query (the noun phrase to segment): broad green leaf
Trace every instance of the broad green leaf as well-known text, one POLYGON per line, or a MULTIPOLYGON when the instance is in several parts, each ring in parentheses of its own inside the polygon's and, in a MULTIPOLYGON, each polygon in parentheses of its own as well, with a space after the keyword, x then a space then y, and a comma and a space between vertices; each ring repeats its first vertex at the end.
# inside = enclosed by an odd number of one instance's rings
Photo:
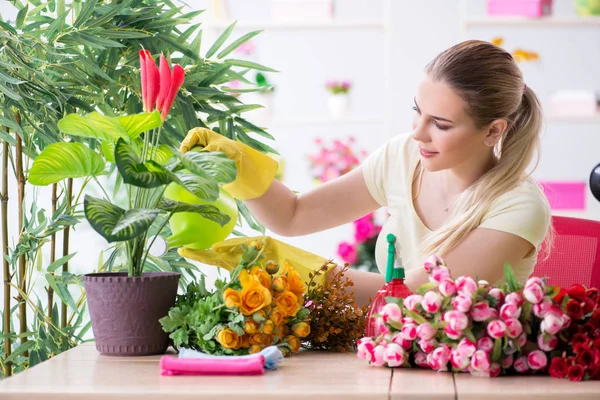
POLYGON ((227 39, 228 39, 238 21, 234 21, 217 39, 215 42, 208 51, 205 56, 207 59, 213 56, 219 49, 227 39))
POLYGON ((269 72, 280 72, 276 70, 247 60, 228 59, 223 61, 224 65, 241 67, 248 68, 260 71, 269 72))
POLYGON ((29 182, 35 185, 43 186, 56 183, 67 178, 72 178, 89 177, 101 175, 104 170, 104 162, 100 156, 82 143, 71 143, 62 142, 58 143, 54 143, 45 148, 35 159, 29 173, 29 182))
POLYGON ((211 202, 216 200, 219 195, 219 187, 217 183, 214 179, 201 176, 189 172, 183 171, 176 174, 178 184, 182 186, 191 193, 203 200, 211 202))
POLYGON ((235 41, 233 42, 223 50, 217 55, 217 58, 220 59, 226 56, 238 48, 239 46, 248 41, 254 37, 262 32, 262 30, 258 30, 260 31, 256 31, 250 32, 244 35, 235 41))
POLYGON ((520 289, 520 285, 514 274, 512 269, 509 263, 507 261, 504 266, 504 278, 509 287, 509 291, 512 292, 518 291, 520 289))
POLYGON ((141 162, 132 145, 128 144, 120 138, 115 148, 115 159, 119 172, 123 178, 124 182, 138 187, 147 188, 155 188, 172 182, 174 179, 173 173, 154 161, 141 162))
POLYGON ((222 227, 230 221, 230 217, 220 212, 218 208, 212 205, 194 204, 179 202, 163 198, 157 207, 166 211, 175 213, 182 212, 190 212, 202 215, 204 217, 217 223, 222 227))
POLYGON ((114 152, 115 146, 114 142, 105 140, 101 140, 101 147, 102 153, 107 162, 115 163, 114 152))
POLYGON ((166 163, 170 161, 174 154, 172 150, 166 145, 161 145, 156 148, 152 148, 155 154, 154 159, 155 162, 161 165, 165 165, 166 163))
POLYGON ((60 258, 52 263, 47 267, 47 271, 49 272, 53 272, 55 271, 60 267, 65 264, 72 258, 76 255, 77 252, 76 252, 60 258))
POLYGON ((215 179, 218 183, 223 184, 229 183, 235 180, 237 174, 235 162, 227 157, 224 153, 216 152, 203 152, 189 151, 181 158, 181 164, 192 173, 205 177, 208 175, 215 179))
POLYGON ((239 211, 239 215, 248 223, 251 228, 263 234, 265 233, 265 227, 261 224, 255 218, 245 204, 241 200, 236 199, 236 203, 239 211))
POLYGON ((105 200, 96 198, 86 195, 84 201, 84 211, 87 219, 91 226, 110 243, 129 240, 140 236, 145 233, 152 224, 160 210, 142 209, 125 210, 105 200))
POLYGON ((129 137, 121 124, 117 118, 107 117, 97 112, 93 112, 85 115, 81 115, 73 113, 66 116, 58 122, 58 126, 61 132, 71 135, 76 136, 92 138, 116 142, 120 137, 129 142, 129 137))
POLYGON ((159 110, 151 113, 143 113, 117 117, 118 121, 120 122, 126 134, 132 139, 137 138, 141 133, 160 127, 162 121, 159 110))

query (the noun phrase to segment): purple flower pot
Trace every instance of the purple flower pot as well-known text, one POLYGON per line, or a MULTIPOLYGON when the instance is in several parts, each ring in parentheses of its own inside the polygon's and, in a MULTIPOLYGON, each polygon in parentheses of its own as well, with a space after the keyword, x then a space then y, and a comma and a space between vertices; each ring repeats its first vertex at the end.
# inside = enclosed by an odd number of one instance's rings
POLYGON ((139 356, 165 353, 169 344, 168 333, 164 332, 158 320, 167 315, 169 310, 175 303, 180 274, 167 272, 149 272, 140 277, 128 277, 126 273, 102 273, 86 274, 83 278, 97 351, 104 355, 115 356, 139 356))

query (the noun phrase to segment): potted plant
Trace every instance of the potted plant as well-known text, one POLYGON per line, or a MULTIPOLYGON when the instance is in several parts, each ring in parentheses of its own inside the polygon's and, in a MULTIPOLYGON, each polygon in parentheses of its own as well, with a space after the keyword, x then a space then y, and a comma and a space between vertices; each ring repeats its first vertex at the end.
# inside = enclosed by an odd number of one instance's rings
POLYGON ((334 118, 339 119, 346 116, 350 107, 350 100, 349 95, 352 85, 350 81, 339 81, 331 80, 326 83, 326 88, 330 94, 328 100, 328 106, 331 114, 334 118))
POLYGON ((168 345, 168 337, 158 321, 174 305, 180 274, 172 272, 144 272, 149 249, 174 214, 181 213, 195 213, 214 222, 214 227, 225 226, 232 218, 212 203, 220 197, 220 185, 233 181, 236 175, 235 164, 221 153, 189 152, 184 155, 165 145, 159 145, 164 122, 176 96, 184 81, 184 69, 176 64, 172 70, 168 61, 161 55, 159 69, 148 50, 140 50, 141 85, 143 112, 129 115, 108 116, 95 112, 83 115, 70 113, 58 122, 59 129, 75 140, 52 144, 41 152, 31 167, 29 181, 36 185, 48 185, 66 178, 92 177, 99 183, 96 177, 106 173, 106 164, 117 171, 127 190, 127 204, 117 205, 105 191, 102 199, 86 195, 84 201, 85 217, 92 227, 109 242, 125 242, 127 251, 126 272, 92 273, 83 277, 97 351, 107 355, 145 355, 163 353, 168 345), (202 201, 195 204, 181 202, 165 195, 168 185, 178 185, 202 201), (101 140, 101 155, 76 139, 81 137, 101 140), (149 233, 152 229, 158 233, 151 240, 149 233))

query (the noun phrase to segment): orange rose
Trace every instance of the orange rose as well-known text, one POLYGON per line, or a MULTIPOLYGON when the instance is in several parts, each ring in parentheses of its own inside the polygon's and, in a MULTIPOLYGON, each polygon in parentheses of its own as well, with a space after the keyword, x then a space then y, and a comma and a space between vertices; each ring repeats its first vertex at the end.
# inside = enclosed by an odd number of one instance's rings
POLYGON ((272 298, 270 291, 262 285, 256 276, 250 275, 245 269, 240 272, 240 282, 242 283, 241 302, 239 309, 244 315, 250 315, 259 310, 271 304, 272 298))
POLYGON ((257 345, 253 345, 249 347, 248 353, 251 354, 257 353, 261 351, 261 347, 257 345))
POLYGON ((275 308, 270 315, 269 318, 276 326, 279 326, 283 324, 284 322, 285 316, 276 308, 275 308))
POLYGON ((254 345, 264 346, 266 339, 266 335, 262 333, 255 333, 250 335, 249 339, 249 343, 251 346, 254 345))
POLYGON ((292 352, 295 353, 299 351, 301 344, 300 340, 296 336, 291 335, 287 336, 283 339, 287 342, 290 347, 292 352))
POLYGON ((288 290, 289 286, 287 282, 287 278, 284 276, 280 276, 273 279, 272 283, 272 287, 273 291, 278 292, 282 292, 286 290, 288 290))
POLYGON ((256 333, 257 329, 257 325, 255 321, 251 320, 247 320, 245 323, 244 330, 246 333, 251 334, 256 333))
POLYGON ((217 340, 224 348, 233 349, 239 347, 239 336, 229 328, 222 329, 217 335, 217 340))
POLYGON ((264 337, 264 345, 267 346, 271 346, 269 345, 273 344, 273 336, 269 334, 265 334, 264 337))
POLYGON ((250 347, 249 340, 249 335, 245 334, 240 339, 239 347, 243 348, 247 348, 250 347))
POLYGON ((290 264, 286 262, 284 268, 285 273, 287 274, 287 281, 289 285, 289 290, 296 294, 303 294, 305 290, 305 286, 302 279, 301 275, 295 270, 293 268, 290 264))
POLYGON ((271 277, 268 273, 257 266, 254 266, 251 271, 251 275, 253 275, 257 277, 262 285, 266 288, 269 289, 271 288, 271 277))
POLYGON ((271 260, 270 260, 265 263, 265 269, 268 274, 272 275, 276 274, 279 270, 279 265, 275 262, 271 260))
POLYGON ((273 322, 274 321, 268 320, 263 324, 263 332, 266 334, 271 334, 273 331, 275 326, 273 322))
POLYGON ((287 317, 291 316, 295 316, 300 309, 301 305, 298 301, 297 296, 293 292, 289 291, 284 291, 284 292, 276 294, 275 298, 276 300, 277 308, 281 311, 283 315, 287 317))
POLYGON ((304 338, 310 334, 310 326, 308 323, 304 322, 300 322, 298 323, 297 323, 292 326, 292 330, 295 335, 300 338, 304 338))
POLYGON ((241 302, 241 293, 233 289, 229 288, 223 293, 223 297, 226 307, 231 308, 236 308, 240 306, 241 302))

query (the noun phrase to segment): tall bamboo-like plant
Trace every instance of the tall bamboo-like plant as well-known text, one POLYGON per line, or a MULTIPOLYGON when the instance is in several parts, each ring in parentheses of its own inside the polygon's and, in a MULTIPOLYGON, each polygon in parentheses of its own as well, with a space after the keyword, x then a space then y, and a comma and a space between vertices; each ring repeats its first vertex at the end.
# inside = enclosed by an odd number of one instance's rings
MULTIPOLYGON (((202 11, 185 12, 184 7, 167 0, 122 0, 117 1, 75 0, 68 4, 61 0, 10 1, 20 10, 14 23, 0 22, 0 123, 21 138, 24 157, 24 182, 28 179, 29 158, 33 159, 50 144, 65 140, 58 128, 58 120, 75 111, 86 113, 98 109, 108 117, 122 111, 133 114, 142 110, 142 104, 134 61, 140 48, 148 49, 152 54, 169 54, 172 62, 185 66, 187 71, 186 84, 176 101, 164 128, 160 144, 176 146, 190 128, 204 125, 263 151, 276 152, 261 141, 251 137, 253 133, 268 139, 273 139, 266 131, 243 118, 242 113, 259 107, 240 103, 237 98, 225 93, 240 92, 226 84, 234 80, 250 83, 244 76, 251 70, 274 71, 269 68, 247 61, 226 58, 241 44, 260 32, 252 32, 227 44, 235 26, 229 27, 205 53, 201 53, 202 31, 192 20, 202 11), (16 118, 17 111, 24 119, 19 125, 16 118)), ((79 285, 67 270, 59 271, 70 259, 67 234, 63 234, 63 257, 56 261, 54 255, 45 277, 48 283, 48 302, 45 319, 40 319, 37 310, 35 322, 64 338, 61 334, 76 335, 67 321, 75 321, 85 303, 69 298, 68 285, 79 285), (52 322, 57 313, 52 305, 56 293, 63 303, 61 320, 68 323, 62 330, 52 331, 60 324, 52 322), (72 309, 73 315, 67 319, 66 306, 72 309)), ((56 183, 63 194, 52 198, 65 207, 59 207, 48 221, 61 221, 52 228, 63 228, 78 222, 81 204, 69 189, 73 179, 66 174, 67 180, 56 183), (72 202, 72 207, 66 207, 67 199, 72 202)), ((151 257, 146 267, 184 272, 195 268, 173 252, 169 252, 164 258, 151 257)), ((118 242, 112 248, 108 258, 99 265, 99 269, 110 269, 125 252, 125 246, 118 242)), ((21 360, 22 348, 17 348, 11 358, 10 335, 4 335, 5 353, 0 359, 2 365, 21 360)), ((17 264, 14 256, 23 254, 25 234, 14 249, 2 249, 14 262, 8 264, 8 273, 12 280, 17 264)), ((45 349, 32 353, 33 363, 51 356, 62 347, 51 350, 49 343, 45 349)), ((76 137, 74 141, 102 153, 100 140, 76 137)), ((251 227, 263 231, 240 202, 240 213, 251 227)), ((2 130, 0 136, 6 147, 16 146, 16 137, 2 130)), ((29 266, 41 248, 24 254, 29 266)), ((39 309, 32 300, 26 297, 25 302, 35 309, 39 309)), ((266 91, 270 88, 242 89, 242 91, 266 91)), ((71 336, 64 343, 76 343, 77 339, 71 336)), ((10 296, 5 302, 5 310, 10 309, 10 296)), ((48 240, 38 240, 36 245, 43 246, 48 240)), ((118 192, 121 182, 117 180, 114 190, 118 192)), ((19 287, 13 284, 13 294, 19 287)))

